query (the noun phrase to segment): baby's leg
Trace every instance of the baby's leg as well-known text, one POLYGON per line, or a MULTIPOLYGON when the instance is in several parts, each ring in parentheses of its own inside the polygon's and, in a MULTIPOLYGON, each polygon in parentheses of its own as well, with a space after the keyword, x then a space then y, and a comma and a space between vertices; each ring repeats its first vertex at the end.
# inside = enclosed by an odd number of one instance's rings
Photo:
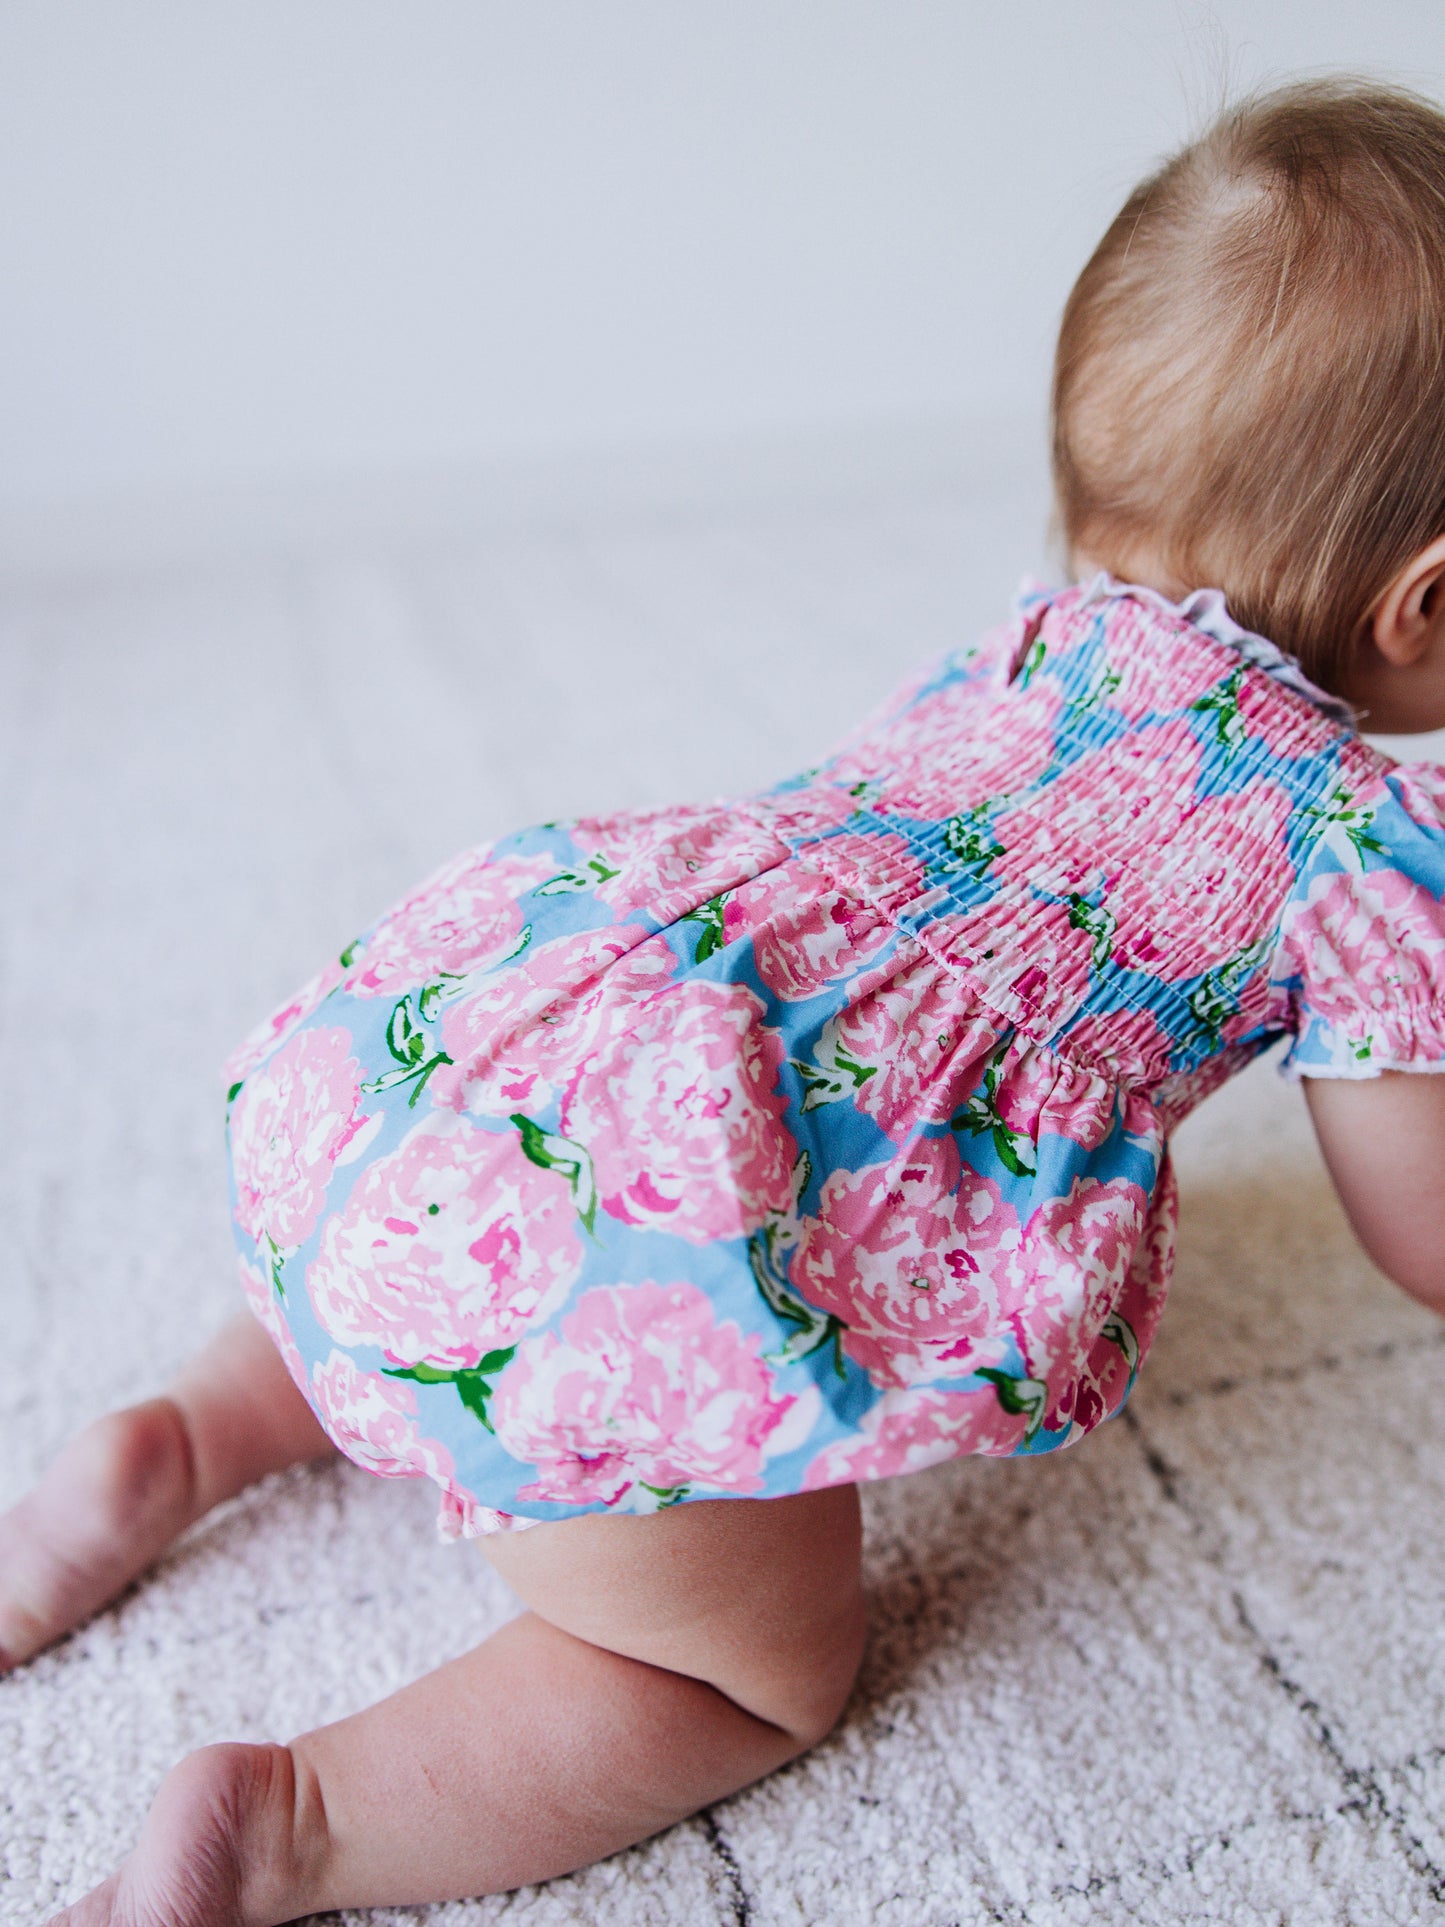
POLYGON ((109 1602, 187 1526, 264 1474, 334 1449, 288 1375, 274 1345, 248 1313, 239 1314, 189 1365, 167 1395, 110 1415, 87 1428, 65 1449, 34 1491, 0 1519, 0 1670, 21 1663, 109 1602))
POLYGON ((587 1518, 489 1542, 494 1563, 533 1609, 465 1656, 364 1712, 281 1747, 215 1746, 185 1760, 164 1782, 135 1854, 112 1880, 61 1919, 71 1927, 120 1927, 142 1917, 154 1927, 260 1927, 338 1908, 431 1902, 505 1889, 558 1875, 651 1835, 807 1750, 833 1726, 855 1677, 864 1637, 856 1492, 846 1488, 784 1499, 690 1504, 649 1518, 587 1518))

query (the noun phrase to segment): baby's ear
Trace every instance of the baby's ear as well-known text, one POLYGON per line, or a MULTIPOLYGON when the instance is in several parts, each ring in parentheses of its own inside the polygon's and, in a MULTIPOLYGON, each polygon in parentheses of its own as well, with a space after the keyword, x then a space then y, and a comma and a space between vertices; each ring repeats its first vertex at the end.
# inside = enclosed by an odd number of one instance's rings
POLYGON ((1419 660, 1445 628, 1445 535, 1418 552, 1397 574, 1366 618, 1367 631, 1385 660, 1395 667, 1409 667, 1419 660))

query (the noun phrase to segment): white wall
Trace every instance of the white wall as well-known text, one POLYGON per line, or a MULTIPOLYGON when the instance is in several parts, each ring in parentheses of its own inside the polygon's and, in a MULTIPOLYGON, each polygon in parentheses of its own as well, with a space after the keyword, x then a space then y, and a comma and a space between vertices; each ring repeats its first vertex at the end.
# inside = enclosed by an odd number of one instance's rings
POLYGON ((1438 0, 1087 0, 182 0, 0 0, 0 511, 236 483, 279 483, 671 443, 1031 410, 1041 397, 1053 322, 1069 281, 1128 182, 1216 98, 1225 70, 1236 84, 1307 68, 1362 66, 1445 92, 1445 17, 1438 0))

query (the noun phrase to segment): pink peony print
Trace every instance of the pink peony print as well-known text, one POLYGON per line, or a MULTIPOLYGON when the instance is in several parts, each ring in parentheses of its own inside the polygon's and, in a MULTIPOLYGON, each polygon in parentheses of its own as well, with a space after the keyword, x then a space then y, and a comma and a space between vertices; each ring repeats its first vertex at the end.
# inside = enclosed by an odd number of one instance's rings
POLYGON ((1179 838, 1159 838, 1134 850, 1107 885, 1107 903, 1118 924, 1112 951, 1119 964, 1175 982, 1227 963, 1273 929, 1296 872, 1285 839, 1292 808, 1288 792, 1273 782, 1259 781, 1234 794, 1204 798, 1192 811, 1179 838))
POLYGON ((1009 1276, 1019 1238, 1017 1218, 995 1184, 963 1164, 951 1138, 923 1138, 888 1164, 834 1172, 823 1186, 816 1217, 805 1219, 791 1269, 792 1284, 805 1299, 843 1321, 845 1348, 880 1386, 900 1386, 942 1377, 962 1377, 1000 1361, 1005 1333, 999 1294, 1000 1281, 1009 1276))
POLYGON ((993 835, 1006 854, 993 865, 995 876, 1017 877, 1036 889, 1064 899, 1076 893, 1089 896, 1143 852, 1174 844, 1193 802, 1202 756, 1187 718, 1127 733, 1077 759, 1049 784, 994 820, 993 835))
POLYGON ((1304 700, 1292 697, 1272 676, 1263 672, 1245 672, 1236 689, 1237 713, 1247 736, 1263 742, 1274 756, 1295 757, 1321 752, 1338 736, 1338 724, 1304 700))
POLYGON ((1116 1318, 1106 1319, 1089 1350, 1073 1398, 1072 1423, 1081 1433, 1116 1413, 1126 1397, 1131 1378, 1149 1352, 1158 1326, 1172 1273, 1178 1218, 1177 1186, 1171 1163, 1166 1153, 1134 1255, 1115 1307, 1116 1318))
POLYGON ((242 1257, 239 1261, 239 1272, 242 1289, 249 1309, 275 1345, 293 1381, 304 1396, 307 1392, 306 1368, 277 1299, 274 1289, 257 1268, 242 1257))
POLYGON ((446 1488, 452 1484, 453 1462, 444 1444, 421 1435, 416 1419, 417 1402, 412 1388, 402 1382, 359 1369, 346 1354, 334 1348, 326 1362, 313 1367, 310 1399, 325 1430, 346 1457, 376 1476, 398 1478, 430 1477, 446 1488))
POLYGON ((813 1415, 810 1401, 774 1396, 769 1369, 760 1356, 760 1339, 730 1322, 717 1323, 709 1297, 692 1285, 647 1282, 590 1289, 563 1320, 561 1335, 548 1333, 525 1342, 499 1380, 491 1410, 498 1440, 514 1457, 537 1467, 537 1481, 519 1490, 518 1498, 652 1510, 658 1498, 684 1488, 738 1494, 758 1491, 765 1457, 802 1443, 813 1415))
POLYGON ((1001 1035, 994 1020, 983 1012, 965 980, 905 937, 892 958, 856 981, 846 1008, 825 1026, 816 1051, 817 1062, 834 1072, 840 1090, 897 1142, 907 1141, 921 1124, 945 1122, 979 1081, 983 1060, 1001 1035))
POLYGON ((544 1522, 534 1518, 511 1514, 483 1505, 454 1482, 444 1489, 439 1506, 437 1524, 439 1538, 445 1543, 488 1536, 495 1533, 523 1531, 544 1522))
POLYGON ((564 1301, 583 1260, 566 1179, 527 1160, 516 1132, 491 1133, 450 1118, 420 1125, 392 1153, 363 1172, 342 1211, 329 1220, 306 1282, 317 1318, 343 1345, 376 1345, 395 1364, 452 1370, 473 1368, 484 1355, 516 1343, 531 1321, 545 1318, 564 1301))
POLYGON ((1389 786, 1395 791, 1403 807, 1412 820, 1428 831, 1438 833, 1445 827, 1445 766, 1424 762, 1400 763, 1388 771, 1389 786))
POLYGON ((1016 1452, 1025 1439, 1027 1417, 1006 1411, 992 1385, 985 1390, 961 1392, 913 1386, 886 1392, 864 1415, 854 1435, 824 1448, 810 1463, 801 1485, 804 1490, 879 1479, 919 1470, 965 1455, 1006 1456, 1016 1452))
POLYGON ((524 928, 519 900, 554 874, 555 866, 548 857, 493 856, 488 845, 456 856, 384 917, 345 969, 344 986, 353 997, 396 996, 444 976, 463 976, 505 960, 516 948, 524 928))
MULTIPOLYGON (((723 902, 723 936, 726 944, 749 936, 758 974, 774 995, 789 1002, 809 998, 862 967, 883 949, 894 934, 893 926, 879 911, 856 896, 838 889, 810 867, 796 863, 773 868, 728 895, 723 902)), ((915 887, 922 886, 923 868, 914 861, 915 887)))
POLYGON ((943 820, 1030 785, 1043 773, 1052 759, 1061 697, 1052 683, 1041 678, 1026 689, 984 690, 974 681, 955 682, 923 698, 828 766, 828 780, 840 785, 868 784, 883 809, 913 818, 943 820))
POLYGON ((761 1023, 764 1005, 752 991, 741 985, 690 979, 655 992, 635 1005, 625 1030, 603 1038, 593 1055, 583 1061, 561 1102, 562 1131, 591 1153, 599 1198, 609 1214, 628 1223, 668 1230, 698 1245, 743 1235, 789 1205, 796 1148, 782 1121, 787 1101, 776 1089, 785 1051, 779 1035, 761 1023))
POLYGON ((1048 1049, 1019 1039, 1006 1057, 995 1091, 995 1106, 1006 1128, 1037 1145, 1041 1133, 1064 1137, 1086 1149, 1094 1149, 1106 1139, 1115 1122, 1118 1094, 1114 1083, 1100 1073, 1067 1063, 1048 1049))
POLYGON ((1312 881, 1306 901, 1294 907, 1285 924, 1282 952, 1286 973, 1303 978, 1302 1001, 1307 1011, 1335 1027, 1356 1060, 1386 1064, 1437 1061, 1445 1054, 1445 903, 1399 871, 1384 869, 1358 874, 1319 875, 1312 881))
POLYGON ((1077 1012, 1089 994, 1097 939, 1086 921, 1076 921, 1066 906, 1023 895, 1002 895, 969 914, 940 917, 926 928, 929 945, 960 969, 967 969, 992 1005, 1035 1031, 1055 1032, 1077 1012))
POLYGON ((1091 1011, 1074 1022, 1057 1048, 1075 1063, 1097 1069, 1124 1083, 1151 1082, 1165 1074, 1175 1044, 1151 1012, 1122 1007, 1104 1011, 1091 1011))
POLYGON ((628 1023, 636 1000, 665 983, 676 967, 676 956, 662 939, 645 939, 638 925, 619 925, 558 938, 531 950, 512 967, 485 981, 481 989, 446 1006, 442 1022, 442 1046, 453 1062, 438 1066, 428 1086, 434 1105, 496 1116, 546 1107, 577 1064, 602 1038, 628 1023))
POLYGON ((316 1226, 334 1166, 367 1122, 358 1111, 361 1089, 360 1066, 350 1054, 352 1039, 346 1030, 336 1028, 306 1031, 292 1038, 259 1072, 245 1081, 230 1118, 230 1141, 237 1196, 235 1216, 241 1227, 257 1242, 268 1238, 279 1251, 299 1248, 316 1226))
POLYGON ((582 819, 568 826, 575 846, 596 861, 595 893, 619 915, 642 909, 661 922, 671 922, 787 858, 787 847, 759 820, 735 806, 698 806, 690 808, 582 819))
POLYGON ((1101 1180, 1087 1176, 1076 1178, 1067 1196, 1050 1198, 1036 1209, 1026 1225, 1001 1296, 1032 1376, 1049 1387, 1045 1423, 1054 1430, 1071 1419, 1075 1383, 1134 1262, 1146 1221, 1148 1198, 1139 1186, 1125 1179, 1101 1180))
POLYGON ((1109 683, 1108 704, 1136 725, 1151 713, 1166 715, 1186 709, 1226 677, 1230 653, 1198 634, 1182 628, 1170 629, 1160 624, 1158 613, 1126 600, 1116 603, 1110 613, 1105 654, 1109 683))
POLYGON ((303 1021, 315 1011, 341 980, 344 973, 339 962, 332 960, 311 978, 289 1001, 251 1031, 226 1061, 224 1073, 228 1087, 239 1084, 255 1070, 273 1050, 291 1036, 303 1021))

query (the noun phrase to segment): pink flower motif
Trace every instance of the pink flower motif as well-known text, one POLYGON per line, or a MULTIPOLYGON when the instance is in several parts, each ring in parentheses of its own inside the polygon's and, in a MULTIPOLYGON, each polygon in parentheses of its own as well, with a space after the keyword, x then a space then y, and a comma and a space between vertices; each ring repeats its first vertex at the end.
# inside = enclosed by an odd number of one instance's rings
POLYGON ((1106 1324, 1091 1345, 1073 1397, 1072 1423, 1080 1432, 1088 1430, 1117 1412, 1128 1392, 1131 1377, 1148 1354, 1159 1323, 1172 1274, 1178 1215, 1177 1185, 1170 1160, 1166 1155, 1115 1311, 1133 1336, 1135 1350, 1133 1358, 1106 1324))
POLYGON ((1054 780, 993 821, 993 834, 1007 854, 993 863, 993 876, 1014 879, 1056 896, 1089 895, 1145 852, 1175 844, 1192 805, 1202 756, 1188 719, 1179 719, 1129 732, 1078 758, 1054 780))
POLYGON ((1077 1178, 1066 1196, 1050 1198, 1030 1216, 1001 1296, 1032 1376, 1048 1384, 1046 1423, 1053 1429, 1072 1418, 1074 1386, 1111 1310, 1115 1309, 1133 1264, 1147 1220, 1148 1198, 1139 1186, 1122 1178, 1105 1181, 1086 1176, 1077 1178))
POLYGON ((1399 763, 1388 771, 1388 777, 1404 809, 1414 822, 1429 831, 1438 833, 1445 825, 1445 766, 1426 762, 1399 763))
POLYGON ((320 1216, 333 1167, 366 1122, 357 1110, 361 1092, 360 1068, 350 1053, 351 1037, 344 1029, 309 1030, 294 1037, 259 1072, 246 1081, 231 1116, 230 1139, 237 1194, 236 1220, 255 1241, 268 1237, 281 1250, 296 1249, 310 1235, 320 1216))
POLYGON ((664 940, 647 938, 635 923, 568 935, 530 950, 513 966, 484 981, 481 989, 448 1005, 442 1020, 442 1045, 453 1062, 438 1066, 428 1086, 432 1101, 439 1106, 481 1114, 506 1115, 545 1107, 581 1060, 603 1036, 629 1023, 636 1000, 665 983, 676 967, 676 957, 664 940))
POLYGON ((1115 1122, 1118 1094, 1115 1084, 1100 1073, 1068 1064, 1048 1049, 1018 1038, 1004 1062, 994 1095, 998 1113, 1009 1130, 1037 1144, 1041 1133, 1064 1137, 1090 1150, 1106 1139, 1115 1122))
POLYGON ((990 689, 970 680, 955 682, 920 700, 831 764, 826 773, 832 784, 877 784, 880 806, 886 810, 919 819, 942 820, 1028 786, 1044 772, 1053 757, 1056 723, 1062 699, 1052 682, 1039 678, 1026 689, 990 689))
POLYGON ((451 1486, 454 1468, 450 1453, 441 1442, 423 1437, 416 1421, 416 1397, 409 1385, 372 1372, 362 1372, 345 1353, 334 1349, 325 1363, 313 1367, 310 1399, 325 1430, 347 1459, 378 1476, 396 1478, 430 1477, 445 1487, 451 1486))
POLYGON ((1295 699, 1267 672, 1247 672, 1240 681, 1237 694, 1238 713, 1247 735, 1263 742, 1273 755, 1295 758, 1321 751, 1338 735, 1338 725, 1303 699, 1295 699))
POLYGON ((915 1471, 966 1455, 1006 1456, 1016 1452, 1026 1436, 1027 1417, 1006 1412, 992 1386, 980 1391, 950 1391, 915 1386, 886 1392, 865 1414, 855 1435, 824 1448, 812 1461, 803 1478, 802 1489, 811 1490, 843 1483, 870 1481, 915 1471))
POLYGON ((856 982, 847 1007, 824 1027, 816 1053, 819 1064, 838 1067, 845 1058, 860 1068, 851 1075, 863 1077, 853 1101, 897 1142, 907 1141, 921 1124, 945 1122, 975 1087, 982 1073, 982 1060, 998 1041, 999 1028, 980 1008, 967 982, 905 937, 892 957, 856 982))
POLYGON ((626 1028, 603 1038, 593 1055, 584 1060, 562 1100, 561 1116, 564 1135, 586 1146, 592 1157, 599 1198, 609 1213, 625 1222, 668 1230, 698 1245, 743 1235, 789 1205, 796 1148, 782 1121, 787 1101, 776 1089, 785 1051, 779 1035, 761 1023, 764 1005, 747 987, 691 978, 657 991, 634 1006, 626 1028))
POLYGON ((1321 875, 1313 879, 1306 902, 1295 907, 1287 921, 1282 948, 1286 971, 1303 977, 1302 1000, 1307 1010, 1337 1028, 1355 1056, 1363 1061, 1406 1063, 1439 1059, 1445 1055, 1445 903, 1399 871, 1384 869, 1358 874, 1321 875))
POLYGON ((1226 963, 1272 930, 1295 875, 1285 838, 1292 807, 1288 793, 1276 783, 1260 781, 1237 793, 1205 798, 1192 810, 1179 837, 1157 838, 1131 852, 1130 860, 1110 879, 1106 900, 1118 923, 1112 953, 1122 966, 1145 971, 1173 983, 1226 963))
POLYGON ((516 1532, 526 1530, 544 1522, 531 1517, 511 1514, 481 1504, 459 1486, 454 1483, 444 1488, 438 1511, 438 1535, 443 1542, 480 1538, 499 1532, 516 1532))
POLYGON ((241 1082, 280 1044, 290 1037, 304 1020, 313 1013, 341 980, 343 973, 340 963, 333 959, 319 971, 284 1005, 251 1031, 225 1062, 224 1073, 228 1088, 241 1082))
POLYGON ((555 866, 548 857, 492 856, 489 845, 459 854, 382 919, 345 973, 344 986, 353 997, 395 996, 444 976, 464 976, 502 961, 515 950, 524 926, 518 900, 554 874, 555 866))
POLYGON ((765 1456, 801 1444, 812 1415, 803 1400, 773 1395, 769 1370, 759 1355, 761 1341, 730 1322, 717 1323, 707 1295, 687 1282, 664 1286, 650 1282, 590 1289, 562 1322, 562 1331, 527 1340, 499 1380, 491 1409, 498 1439, 513 1456, 536 1467, 539 1476, 518 1497, 576 1504, 631 1502, 634 1509, 651 1510, 641 1487, 658 1496, 686 1487, 741 1494, 759 1490, 765 1456))
POLYGON ((962 1163, 952 1138, 924 1138, 884 1165, 836 1171, 825 1181, 816 1216, 805 1220, 791 1270, 792 1283, 809 1302, 838 1317, 847 1328, 843 1345, 880 1386, 901 1386, 942 1377, 961 1377, 999 1362, 1006 1334, 999 1296, 1000 1282, 1008 1276, 1018 1240, 1018 1220, 996 1185, 962 1163))
POLYGON ((1123 1007, 1087 1013, 1072 1024, 1058 1047, 1071 1061, 1103 1072, 1107 1077, 1127 1083, 1152 1082, 1165 1074, 1175 1044, 1150 1011, 1123 1007))
POLYGON ((1136 724, 1151 712, 1167 715, 1187 708, 1227 676, 1227 652, 1201 635, 1162 625, 1158 613, 1128 599, 1115 602, 1109 615, 1106 648, 1107 671, 1119 680, 1107 698, 1109 706, 1136 724))
POLYGON ((1089 930, 1073 920, 1067 907, 1024 895, 1005 894, 967 914, 939 918, 927 927, 929 946, 971 973, 990 1005, 1034 1032, 1054 1033, 1078 1011, 1090 992, 1095 941, 1089 930))
POLYGON ((274 1289, 255 1266, 242 1257, 239 1261, 239 1272, 242 1289, 250 1310, 277 1348, 291 1378, 303 1395, 307 1395, 307 1379, 306 1368, 277 1300, 274 1289))
POLYGON ((1192 1070, 1170 1073, 1150 1092, 1157 1130, 1168 1137, 1198 1105, 1247 1067, 1257 1054, 1253 1046, 1237 1045, 1220 1051, 1192 1070))
MULTIPOLYGON (((724 899, 723 932, 727 944, 744 936, 751 937, 754 962, 762 980, 777 997, 790 1001, 807 999, 860 968, 885 947, 894 933, 893 925, 875 908, 858 897, 833 887, 824 877, 804 864, 793 863, 772 868, 724 899)), ((913 864, 920 886, 923 867, 913 864)))
POLYGON ((544 1319, 564 1301, 583 1261, 567 1181, 527 1160, 516 1132, 491 1133, 450 1118, 426 1123, 360 1176, 343 1210, 327 1222, 319 1254, 307 1272, 307 1285, 319 1322, 344 1345, 377 1345, 391 1362, 409 1366, 424 1363, 446 1370, 474 1367, 485 1354, 513 1345, 532 1321, 544 1319))
POLYGON ((654 812, 631 812, 607 818, 583 818, 568 826, 574 844, 615 874, 598 879, 594 891, 619 915, 642 909, 663 923, 675 920, 787 858, 787 847, 759 820, 736 806, 698 806, 654 812))

